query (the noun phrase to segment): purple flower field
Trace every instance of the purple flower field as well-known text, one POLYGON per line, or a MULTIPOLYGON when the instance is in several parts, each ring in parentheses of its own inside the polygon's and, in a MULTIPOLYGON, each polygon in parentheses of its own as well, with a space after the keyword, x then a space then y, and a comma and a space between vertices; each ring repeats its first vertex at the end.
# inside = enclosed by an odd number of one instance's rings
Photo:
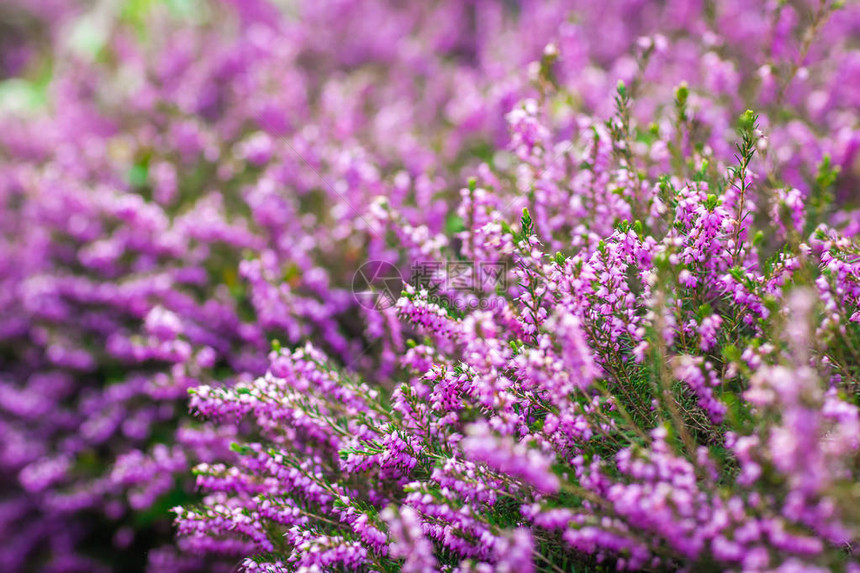
POLYGON ((777 573, 860 572, 860 2, 846 0, 1 0, 0 25, 0 573, 405 572, 491 573, 650 571, 777 573))

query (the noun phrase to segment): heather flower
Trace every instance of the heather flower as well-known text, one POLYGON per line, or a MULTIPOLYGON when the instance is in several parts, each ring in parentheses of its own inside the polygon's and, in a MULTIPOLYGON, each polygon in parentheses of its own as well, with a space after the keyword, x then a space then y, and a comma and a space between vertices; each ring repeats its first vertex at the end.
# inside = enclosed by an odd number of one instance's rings
MULTIPOLYGON (((772 571, 835 565, 841 547, 856 537, 855 519, 837 508, 854 496, 841 486, 854 480, 856 410, 842 376, 853 376, 851 363, 837 363, 812 331, 832 332, 852 316, 835 301, 834 289, 853 297, 849 257, 854 242, 833 229, 821 230, 806 243, 790 232, 763 240, 758 232, 757 192, 768 184, 753 174, 762 139, 754 113, 741 116, 737 158, 671 142, 678 157, 692 159, 673 176, 641 174, 644 183, 630 187, 629 165, 650 161, 649 149, 627 147, 630 94, 619 85, 616 114, 606 131, 596 128, 585 138, 531 99, 509 116, 513 133, 511 149, 520 163, 509 167, 509 184, 485 167, 486 186, 475 180, 461 194, 460 216, 474 225, 460 232, 461 246, 472 254, 488 231, 506 236, 493 260, 509 259, 515 281, 498 313, 446 308, 418 285, 407 285, 395 308, 416 339, 403 356, 404 380, 387 399, 341 374, 332 375, 325 358, 312 349, 274 354, 267 384, 271 394, 236 394, 221 403, 223 392, 205 388, 197 410, 211 418, 234 412, 251 414, 284 460, 308 451, 305 444, 318 442, 319 464, 312 482, 327 496, 318 497, 283 484, 266 499, 309 504, 310 521, 292 526, 316 535, 325 530, 325 547, 339 547, 338 559, 364 567, 475 571, 542 568, 584 554, 622 569, 675 569, 709 563, 721 570, 772 571), (296 369, 324 377, 299 402, 273 377, 296 369), (487 195, 489 186, 500 196, 534 190, 518 224, 510 220, 515 208, 487 195), (589 208, 574 216, 578 231, 552 215, 585 200, 605 211, 589 220, 589 208), (340 499, 333 513, 362 517, 329 524, 315 506, 340 499), (277 424, 269 412, 278 403, 306 412, 277 424), (346 411, 314 397, 332 392, 335 383, 346 411), (622 182, 617 200, 601 200, 594 192, 622 182), (584 174, 568 190, 558 185, 575 169, 584 174), (561 155, 548 153, 556 136, 564 146, 561 155), (585 160, 574 168, 566 159, 579 153, 585 160), (576 200, 558 201, 558 193, 569 193, 576 200), (540 178, 555 172, 551 186, 540 178)), ((690 138, 685 91, 677 90, 675 128, 690 138)), ((732 66, 710 81, 735 86, 732 66)), ((305 542, 284 545, 283 554, 295 556, 305 542)), ((455 246, 436 242, 434 257, 455 246)))
POLYGON ((61 571, 113 569, 293 571, 297 570, 464 571, 558 570, 604 563, 621 570, 854 571, 856 535, 858 324, 860 320, 860 220, 853 199, 860 139, 856 97, 858 8, 832 0, 817 3, 696 2, 297 2, 193 2, 198 11, 159 1, 81 13, 46 1, 9 4, 45 36, 1 23, 0 98, 0 431, 2 569, 61 571), (495 281, 482 282, 476 266, 460 278, 477 283, 464 295, 442 270, 408 285, 391 309, 367 308, 351 292, 355 269, 372 260, 405 269, 421 264, 496 265, 495 281), (60 34, 65 29, 87 31, 95 20, 105 25, 100 35, 60 34), (169 548, 169 506, 179 535, 169 548), (31 94, 24 111, 9 94, 31 94), (45 89, 40 69, 53 71, 45 89))

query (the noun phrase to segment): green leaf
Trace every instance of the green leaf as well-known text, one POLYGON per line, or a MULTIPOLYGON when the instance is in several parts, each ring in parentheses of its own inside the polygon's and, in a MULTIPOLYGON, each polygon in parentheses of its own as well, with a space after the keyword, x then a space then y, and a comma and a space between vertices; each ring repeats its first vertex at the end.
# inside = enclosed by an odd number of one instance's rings
POLYGON ((447 234, 453 234, 461 232, 466 229, 464 221, 461 217, 451 212, 446 219, 445 225, 445 229, 447 234))

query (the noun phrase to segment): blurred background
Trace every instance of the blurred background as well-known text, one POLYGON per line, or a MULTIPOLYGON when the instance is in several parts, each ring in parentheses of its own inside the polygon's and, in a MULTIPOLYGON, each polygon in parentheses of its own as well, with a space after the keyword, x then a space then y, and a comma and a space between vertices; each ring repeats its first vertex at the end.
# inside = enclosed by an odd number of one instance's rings
MULTIPOLYGON (((507 114, 525 98, 539 99, 554 135, 529 132, 533 117, 520 115, 522 133, 565 143, 611 116, 619 79, 630 85, 640 146, 649 151, 651 176, 668 171, 671 158, 663 142, 673 138, 677 87, 687 81, 697 140, 689 146, 717 161, 731 159, 737 116, 754 104, 768 137, 767 167, 801 189, 838 170, 836 223, 850 235, 860 230, 857 193, 860 92, 860 11, 854 2, 818 30, 823 42, 804 47, 804 34, 816 17, 819 2, 582 0, 278 0, 0 0, 0 540, 0 571, 230 571, 248 546, 213 555, 207 547, 175 546, 170 508, 198 500, 191 469, 197 462, 231 461, 230 444, 246 427, 198 423, 187 411, 187 390, 201 384, 227 384, 264 373, 273 340, 294 347, 310 339, 342 366, 385 388, 397 372, 407 334, 394 316, 359 306, 350 292, 354 273, 367 260, 384 261, 403 269, 459 249, 465 220, 456 210, 465 182, 474 175, 494 184, 500 211, 514 223, 522 210, 514 204, 521 173, 512 173, 507 114)), ((571 205, 553 205, 562 220, 571 205)))

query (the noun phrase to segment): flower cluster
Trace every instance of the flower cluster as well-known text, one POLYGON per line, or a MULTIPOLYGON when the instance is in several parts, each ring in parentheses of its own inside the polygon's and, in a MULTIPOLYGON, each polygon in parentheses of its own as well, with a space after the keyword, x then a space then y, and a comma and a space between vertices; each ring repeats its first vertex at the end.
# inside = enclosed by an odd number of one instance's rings
POLYGON ((639 41, 630 77, 616 86, 614 109, 582 114, 571 101, 582 93, 566 80, 560 62, 571 65, 561 39, 547 48, 532 70, 539 94, 516 105, 509 114, 510 156, 483 166, 461 195, 459 243, 451 243, 449 258, 487 250, 488 257, 511 262, 504 305, 491 312, 440 307, 421 287, 408 285, 396 306, 408 349, 400 356, 400 383, 389 393, 336 366, 314 345, 273 351, 266 376, 228 388, 205 386, 192 390, 192 408, 201 417, 229 423, 253 419, 257 434, 236 447, 238 464, 197 466, 198 485, 210 494, 200 506, 176 507, 181 545, 231 554, 242 539, 248 571, 336 570, 411 571, 567 570, 572 563, 634 570, 859 571, 852 549, 860 534, 856 507, 859 453, 857 436, 858 254, 849 194, 859 117, 841 97, 838 67, 823 57, 816 70, 796 70, 816 53, 806 44, 781 56, 780 33, 808 38, 825 29, 833 45, 848 50, 848 26, 826 24, 832 4, 800 17, 786 4, 771 14, 772 43, 759 46, 770 62, 764 69, 753 47, 736 45, 736 36, 706 36, 704 76, 667 86, 658 81, 680 71, 666 35, 639 41), (830 120, 854 134, 813 136, 809 125, 830 120), (834 93, 824 107, 807 90, 834 93), (801 128, 812 136, 803 152, 796 148, 801 128), (762 113, 743 111, 751 92, 762 113), (778 76, 771 88, 762 77, 768 69, 778 76))
MULTIPOLYGON (((32 65, 3 87, 42 94, 23 106, 0 98, 0 292, 0 484, 1 570, 92 571, 104 566, 139 570, 148 547, 171 539, 169 506, 189 499, 191 464, 222 459, 236 430, 188 423, 187 389, 205 383, 229 384, 264 373, 271 337, 292 345, 311 338, 349 368, 385 377, 395 368, 400 325, 361 308, 349 291, 355 269, 369 257, 408 267, 413 252, 390 247, 389 236, 395 230, 418 247, 431 240, 443 241, 448 201, 476 151, 505 141, 504 113, 529 87, 519 72, 524 55, 496 65, 499 42, 530 27, 501 5, 483 10, 493 22, 479 39, 468 25, 470 9, 455 1, 408 7, 389 2, 303 2, 297 15, 262 2, 133 3, 57 9, 47 2, 5 4, 0 13, 55 33, 31 50, 32 65), (54 60, 38 58, 54 40, 54 60), (44 67, 53 67, 50 83, 43 85, 44 67)), ((154 570, 198 567, 188 559, 152 552, 154 570)), ((3 62, 13 37, 0 33, 3 62)))
POLYGON ((239 560, 246 571, 520 571, 618 568, 631 570, 860 571, 852 546, 859 541, 860 418, 857 389, 860 372, 860 212, 855 199, 860 150, 858 7, 835 0, 690 2, 489 0, 369 1, 166 0, 53 10, 51 1, 15 2, 8 8, 45 31, 54 52, 36 42, 0 41, 0 77, 30 96, 28 106, 11 106, 0 89, 0 482, 0 569, 15 571, 228 570, 239 560), (408 284, 391 309, 366 308, 351 292, 355 271, 368 260, 406 269, 416 262, 497 264, 506 280, 476 285, 467 296, 435 284, 408 284), (169 546, 171 506, 179 538, 169 546))

